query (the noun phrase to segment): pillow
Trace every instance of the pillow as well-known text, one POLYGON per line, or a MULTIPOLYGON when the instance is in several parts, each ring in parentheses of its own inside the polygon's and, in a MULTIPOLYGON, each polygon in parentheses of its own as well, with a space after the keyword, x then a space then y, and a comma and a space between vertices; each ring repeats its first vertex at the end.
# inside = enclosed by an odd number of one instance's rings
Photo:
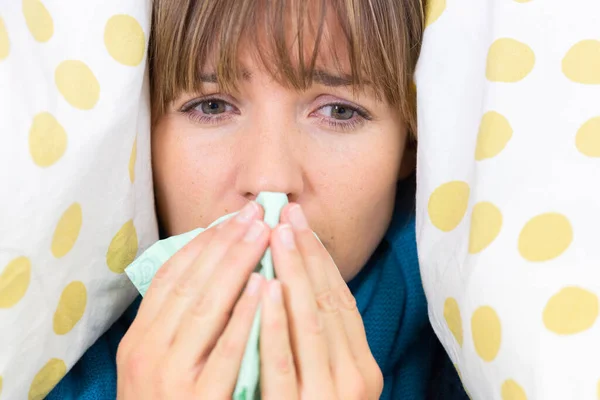
POLYGON ((600 245, 600 16, 600 2, 593 0, 564 1, 542 0, 471 0, 459 1, 431 0, 428 5, 427 27, 417 73, 419 128, 417 234, 420 261, 431 323, 462 377, 463 382, 474 399, 600 399, 600 245))
POLYGON ((140 253, 157 239, 150 164, 150 139, 148 82, 146 73, 146 52, 152 7, 149 1, 12 0, 0 3, 0 161, 0 394, 3 399, 42 399, 98 337, 103 334, 136 296, 136 291, 122 271, 140 253))

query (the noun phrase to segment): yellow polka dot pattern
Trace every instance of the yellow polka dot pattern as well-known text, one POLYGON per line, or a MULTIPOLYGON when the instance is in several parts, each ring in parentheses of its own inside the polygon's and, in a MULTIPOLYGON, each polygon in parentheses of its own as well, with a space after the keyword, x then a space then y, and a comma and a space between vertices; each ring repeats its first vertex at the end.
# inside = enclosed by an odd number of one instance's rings
POLYGON ((133 183, 135 179, 135 168, 137 156, 137 136, 133 144, 130 157, 128 169, 129 169, 129 175, 131 183, 133 183))
POLYGON ((444 307, 444 317, 446 321, 448 327, 461 348, 463 344, 463 334, 462 321, 459 307, 456 299, 452 298, 447 298, 444 307))
POLYGON ((577 132, 576 137, 576 147, 581 153, 589 157, 593 157, 597 158, 600 157, 600 117, 595 117, 584 123, 577 132))
POLYGON ((429 201, 428 208, 429 216, 433 225, 445 232, 453 231, 461 222, 467 210, 469 199, 470 189, 467 183, 462 181, 452 181, 439 186, 432 194, 429 201))
POLYGON ((8 33, 5 26, 4 20, 0 17, 0 61, 1 61, 7 58, 9 54, 10 50, 10 41, 8 35, 8 33))
POLYGON ((29 30, 35 40, 42 43, 47 42, 52 38, 54 31, 54 25, 52 17, 44 5, 40 0, 22 0, 22 10, 29 30))
POLYGON ((113 238, 109 246, 106 256, 106 262, 110 270, 115 273, 119 274, 123 273, 125 268, 135 259, 138 249, 138 242, 137 233, 133 221, 130 220, 122 226, 113 238))
POLYGON ((562 64, 562 70, 566 77, 572 81, 578 83, 595 85, 600 83, 600 40, 584 40, 575 44, 567 53, 563 59, 562 64))
MULTIPOLYGON (((26 130, 16 136, 27 137, 28 162, 37 167, 44 179, 56 179, 52 172, 58 170, 69 154, 69 137, 73 134, 82 134, 86 132, 70 132, 65 128, 67 119, 59 106, 53 111, 41 109, 29 117, 26 130)), ((102 99, 102 83, 98 78, 89 59, 77 59, 78 55, 76 51, 71 59, 59 60, 48 73, 53 74, 54 86, 50 86, 51 98, 58 97, 76 112, 87 112, 94 109, 102 99)), ((122 64, 124 72, 126 67, 139 67, 143 70, 146 51, 146 34, 137 19, 129 15, 117 14, 107 18, 104 27, 104 52, 107 62, 122 64)), ((0 310, 16 308, 25 302, 32 291, 31 282, 40 278, 32 278, 40 268, 50 268, 32 261, 36 258, 17 254, 10 259, 2 259, 0 266, 0 310)), ((58 39, 56 27, 64 29, 58 18, 53 18, 51 3, 45 0, 15 0, 20 7, 21 19, 8 22, 22 24, 27 41, 18 44, 34 46, 41 49, 58 39)), ((64 282, 62 287, 57 287, 60 295, 55 306, 50 333, 56 337, 70 335, 84 317, 88 303, 91 299, 85 281, 64 282)), ((66 203, 61 215, 56 215, 55 225, 49 228, 51 235, 44 248, 45 253, 59 261, 71 254, 81 241, 79 237, 84 225, 84 205, 72 198, 70 203, 66 203)), ((128 264, 132 262, 138 252, 138 239, 133 220, 129 220, 119 229, 108 246, 106 254, 106 262, 110 271, 121 273, 128 264)), ((51 358, 34 373, 31 374, 29 387, 23 387, 22 395, 31 400, 42 400, 67 373, 68 366, 61 358, 51 358)), ((11 54, 15 49, 15 42, 11 42, 11 25, 6 23, 5 16, 0 16, 0 68, 5 62, 12 63, 11 54)), ((136 133, 131 149, 128 166, 129 181, 135 182, 138 144, 136 133)), ((6 375, 0 375, 0 399, 7 388, 6 375)))
POLYGON ((533 70, 535 62, 535 55, 530 47, 523 43, 511 38, 502 38, 495 41, 490 47, 487 58, 486 75, 487 79, 494 82, 517 82, 523 79, 533 70))
POLYGON ((511 138, 513 133, 512 127, 506 118, 502 115, 493 111, 491 111, 484 114, 482 118, 477 140, 475 159, 479 161, 497 156, 505 147, 511 138))
POLYGON ((58 222, 54 232, 51 248, 52 253, 56 258, 60 258, 66 255, 74 246, 79 234, 82 224, 82 211, 81 206, 77 203, 73 203, 63 214, 58 222))
POLYGON ((0 275, 0 309, 10 308, 16 305, 25 295, 29 286, 31 278, 31 271, 32 267, 29 259, 22 256, 14 259, 5 266, 0 275))
POLYGON ((71 331, 84 314, 87 302, 87 291, 85 286, 82 282, 76 281, 68 284, 63 291, 54 315, 53 324, 54 332, 58 335, 65 335, 71 331))
POLYGON ((547 213, 536 216, 526 223, 521 232, 519 238, 519 251, 523 258, 529 261, 536 262, 547 261, 556 258, 566 251, 573 239, 573 231, 570 222, 564 215, 556 213, 547 213))
POLYGON ((42 367, 34 378, 29 390, 28 399, 31 400, 40 400, 44 399, 62 378, 66 375, 67 369, 65 362, 62 359, 52 358, 42 367))
POLYGON ((426 27, 432 24, 441 16, 444 11, 446 7, 446 0, 431 0, 427 2, 426 19, 426 27))
POLYGON ((108 20, 105 29, 104 39, 105 45, 109 53, 115 60, 124 65, 129 66, 136 66, 140 64, 143 59, 145 51, 145 37, 142 28, 136 19, 128 15, 115 15, 108 20))
POLYGON ((481 306, 473 314, 471 320, 471 326, 473 342, 477 353, 484 361, 489 362, 493 361, 496 357, 500 349, 502 338, 502 331, 500 319, 494 309, 488 306, 481 306))
POLYGON ((525 392, 521 386, 515 381, 511 379, 509 379, 502 384, 501 391, 502 400, 527 400, 527 396, 525 392))
POLYGON ((481 202, 474 205, 471 218, 471 224, 469 240, 469 253, 474 254, 481 252, 491 244, 499 234, 502 226, 503 219, 501 211, 495 205, 490 202, 481 202))
MULTIPOLYGON (((529 139, 535 134, 529 126, 548 126, 534 110, 544 110, 544 118, 553 118, 552 112, 543 108, 544 101, 534 105, 528 96, 539 93, 529 87, 554 75, 570 102, 563 100, 565 114, 579 90, 584 94, 600 85, 600 38, 594 36, 561 42, 551 48, 558 51, 556 59, 538 49, 539 38, 535 36, 512 36, 504 34, 500 37, 491 37, 484 53, 473 52, 484 64, 485 81, 478 83, 478 76, 464 82, 483 88, 482 106, 492 106, 478 112, 479 124, 475 141, 473 163, 461 163, 458 158, 446 157, 448 152, 462 153, 442 139, 443 145, 434 144, 437 135, 447 135, 453 128, 444 131, 440 122, 431 120, 423 133, 429 143, 423 154, 426 176, 440 154, 445 163, 422 180, 428 191, 425 198, 427 218, 422 223, 432 225, 431 233, 421 226, 424 243, 435 244, 434 249, 443 249, 444 257, 425 253, 428 267, 460 271, 451 278, 434 274, 429 279, 463 279, 463 286, 456 282, 456 292, 448 294, 443 284, 444 298, 429 295, 437 304, 436 326, 443 316, 448 335, 444 340, 446 346, 453 346, 459 360, 469 359, 471 350, 494 371, 504 371, 506 353, 501 361, 502 347, 512 345, 515 329, 522 335, 523 327, 510 325, 514 318, 503 304, 501 309, 496 292, 488 298, 477 285, 477 277, 470 279, 467 274, 479 275, 505 252, 514 253, 526 266, 516 266, 527 274, 547 270, 554 274, 567 267, 559 263, 584 254, 585 250, 575 249, 574 243, 579 238, 586 239, 585 220, 579 233, 580 215, 557 202, 531 211, 529 202, 524 202, 523 210, 512 211, 520 205, 513 201, 510 183, 496 182, 490 179, 508 168, 504 165, 523 156, 522 167, 525 174, 539 165, 536 155, 553 150, 555 136, 548 135, 547 148, 529 139), (462 254, 458 226, 470 216, 467 256, 462 254), (528 102, 516 101, 517 93, 524 95, 528 102), (461 313, 470 315, 470 324, 463 320, 461 313), (528 153, 523 153, 523 145, 531 144, 528 153), (465 281, 478 289, 470 292, 465 281), (453 160, 460 166, 454 169, 453 160), (461 309, 456 297, 462 300, 461 309), (522 122, 525 115, 529 123, 522 122), (506 192, 498 191, 498 185, 506 192)), ((567 342, 568 338, 600 328, 600 295, 596 281, 563 282, 544 294, 535 312, 523 316, 536 322, 546 336, 567 342)), ((566 118, 560 113, 556 122, 569 121, 566 127, 558 124, 565 156, 574 158, 571 163, 579 162, 589 170, 597 168, 600 157, 600 113, 592 108, 581 120, 566 118)), ((509 371, 487 395, 504 400, 527 400, 532 376, 515 376, 509 371)), ((427 8, 426 33, 430 35, 429 52, 434 48, 443 59, 446 55, 436 48, 448 32, 462 34, 447 22, 438 22, 439 30, 447 29, 443 34, 428 28, 453 6, 443 1, 430 1, 427 8)), ((535 0, 513 0, 502 4, 516 16, 523 17, 522 11, 540 14, 542 2, 535 0)), ((432 85, 431 79, 452 93, 450 75, 437 79, 437 68, 422 68, 419 85, 432 85)), ((600 379, 591 382, 600 400, 600 379)), ((422 64, 441 62, 428 54, 422 64)), ((514 262, 506 265, 507 274, 513 274, 514 262)), ((423 102, 431 101, 432 92, 424 94, 423 102)), ((509 280, 500 283, 504 290, 511 287, 509 280)), ((518 312, 531 313, 531 304, 518 312)), ((465 56, 466 44, 456 53, 465 56)), ((490 32, 505 32, 506 25, 490 32)), ((429 282, 429 292, 438 287, 429 282)), ((480 376, 492 377, 491 370, 480 376)), ((462 135, 473 135, 472 128, 462 135)), ((445 101, 452 101, 451 95, 445 96, 445 101)), ((431 104, 441 104, 438 97, 431 104)), ((502 177, 519 178, 509 174, 502 177)), ((586 104, 579 109, 589 110, 586 104)))
POLYGON ((56 69, 55 74, 55 82, 59 91, 67 102, 72 106, 78 109, 85 110, 89 110, 94 108, 99 99, 100 93, 100 85, 93 72, 84 62, 76 60, 63 61, 56 69))
POLYGON ((34 163, 41 167, 47 167, 53 165, 62 157, 66 150, 67 146, 67 135, 64 129, 51 113, 44 112, 35 116, 29 134, 29 150, 34 163))
POLYGON ((582 332, 592 327, 598 318, 599 312, 599 301, 597 296, 593 293, 585 289, 577 287, 565 287, 549 299, 543 312, 543 321, 546 328, 550 331, 560 335, 570 335, 582 332))

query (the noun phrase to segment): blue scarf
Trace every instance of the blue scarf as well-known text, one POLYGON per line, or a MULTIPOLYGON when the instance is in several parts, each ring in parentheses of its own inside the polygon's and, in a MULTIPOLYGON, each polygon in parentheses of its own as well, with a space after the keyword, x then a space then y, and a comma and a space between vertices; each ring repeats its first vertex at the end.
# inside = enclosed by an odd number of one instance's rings
MULTIPOLYGON (((384 375, 384 389, 381 400, 468 400, 455 371, 434 334, 428 320, 426 299, 422 287, 418 263, 415 234, 414 197, 414 176, 399 184, 394 216, 386 235, 363 270, 348 284, 355 297, 364 322, 370 348, 384 375)), ((116 371, 115 358, 118 345, 134 318, 140 303, 139 297, 118 321, 94 344, 49 395, 48 400, 106 400, 116 398, 116 371)))

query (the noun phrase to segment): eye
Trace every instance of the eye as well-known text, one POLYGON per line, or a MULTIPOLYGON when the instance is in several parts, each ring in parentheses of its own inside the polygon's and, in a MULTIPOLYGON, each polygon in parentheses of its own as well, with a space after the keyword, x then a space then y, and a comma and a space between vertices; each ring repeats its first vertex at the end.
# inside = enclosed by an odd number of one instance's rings
POLYGON ((199 108, 202 113, 210 115, 214 115, 221 114, 228 111, 228 104, 221 100, 208 100, 200 102, 195 108, 197 109, 199 108))
POLYGON ((341 120, 346 121, 351 119, 357 114, 356 110, 346 105, 340 104, 330 105, 326 106, 321 109, 322 113, 326 116, 337 120, 341 120))
POLYGON ((239 114, 239 110, 228 101, 215 97, 209 97, 211 98, 195 99, 183 105, 179 111, 187 116, 188 118, 194 122, 205 124, 219 124, 232 118, 235 114, 239 114))

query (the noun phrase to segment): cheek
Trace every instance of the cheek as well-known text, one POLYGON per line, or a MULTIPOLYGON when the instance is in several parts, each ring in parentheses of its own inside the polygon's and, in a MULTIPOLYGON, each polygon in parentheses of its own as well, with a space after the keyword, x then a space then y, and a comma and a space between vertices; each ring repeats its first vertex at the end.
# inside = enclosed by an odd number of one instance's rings
POLYGON ((152 150, 156 203, 159 218, 165 233, 172 235, 185 232, 200 226, 205 226, 227 211, 221 209, 223 193, 227 189, 232 167, 224 150, 206 143, 187 124, 166 120, 154 127, 152 137, 152 150))
POLYGON ((323 239, 345 279, 349 280, 359 272, 380 242, 386 231, 392 216, 395 198, 399 167, 404 149, 404 136, 398 128, 392 131, 383 131, 375 132, 370 136, 358 138, 354 144, 348 141, 344 147, 331 150, 326 157, 313 160, 314 170, 308 175, 314 177, 318 197, 323 201, 320 208, 312 211, 318 212, 321 232, 317 232, 323 239))

